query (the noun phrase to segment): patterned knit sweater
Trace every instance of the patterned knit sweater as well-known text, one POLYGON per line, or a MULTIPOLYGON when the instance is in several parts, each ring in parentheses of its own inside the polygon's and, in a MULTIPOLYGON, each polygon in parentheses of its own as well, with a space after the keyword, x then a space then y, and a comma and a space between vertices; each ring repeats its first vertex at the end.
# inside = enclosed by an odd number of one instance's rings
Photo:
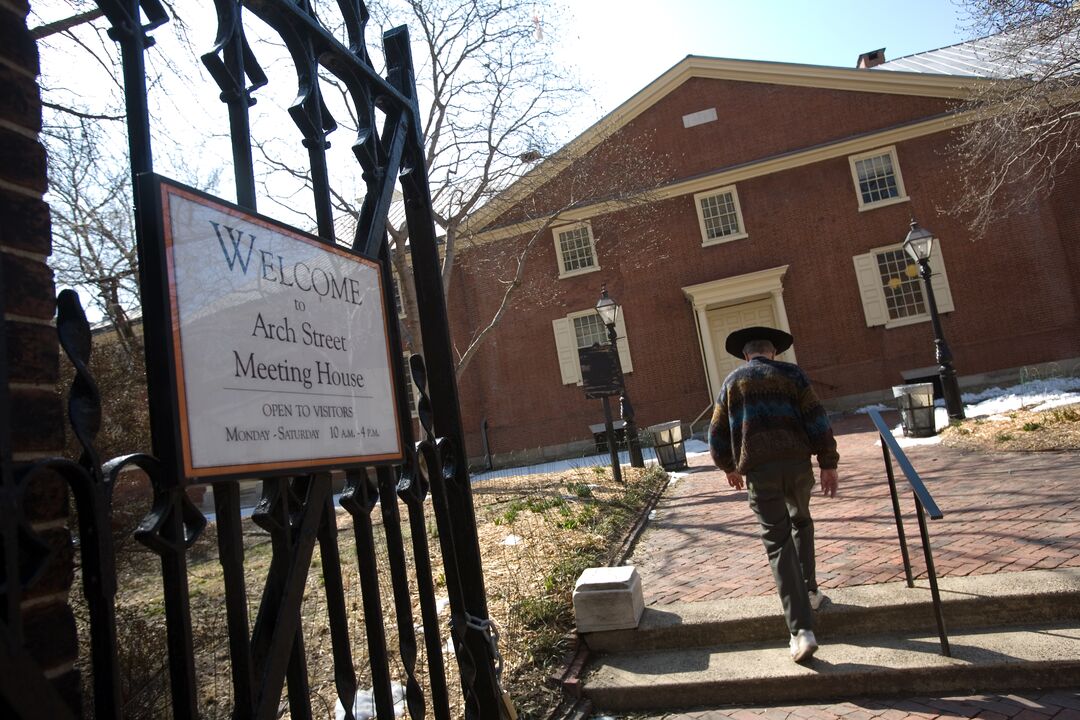
POLYGON ((804 372, 796 365, 758 356, 736 369, 725 379, 715 405, 709 431, 709 444, 713 462, 726 472, 736 471, 743 474, 761 464, 784 459, 796 459, 816 455, 821 469, 836 469, 839 458, 831 425, 804 372))

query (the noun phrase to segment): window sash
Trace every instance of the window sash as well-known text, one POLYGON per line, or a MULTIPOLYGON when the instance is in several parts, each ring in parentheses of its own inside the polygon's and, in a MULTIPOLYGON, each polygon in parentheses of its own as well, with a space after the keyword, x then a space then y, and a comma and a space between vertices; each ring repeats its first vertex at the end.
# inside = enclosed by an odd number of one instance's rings
POLYGON ((588 226, 583 226, 573 229, 559 232, 559 242, 562 266, 565 272, 569 272, 594 267, 595 261, 590 233, 588 226))
POLYGON ((855 160, 856 173, 863 204, 867 205, 900 196, 897 179, 891 153, 887 152, 876 156, 855 160))
POLYGON ((726 192, 700 198, 700 206, 708 240, 715 239, 737 234, 741 232, 737 210, 732 192, 726 192))
POLYGON ((595 314, 579 316, 572 319, 577 347, 582 348, 590 347, 596 343, 603 344, 608 343, 608 335, 606 326, 598 316, 595 314))
POLYGON ((877 253, 876 258, 883 291, 890 320, 895 320, 923 316, 927 311, 923 288, 917 268, 901 247, 877 253))

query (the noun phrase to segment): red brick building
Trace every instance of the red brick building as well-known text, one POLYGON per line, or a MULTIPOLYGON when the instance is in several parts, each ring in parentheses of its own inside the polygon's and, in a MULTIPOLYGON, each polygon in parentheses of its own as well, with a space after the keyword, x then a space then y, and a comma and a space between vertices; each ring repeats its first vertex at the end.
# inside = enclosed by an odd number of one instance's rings
POLYGON ((481 211, 473 220, 472 246, 460 251, 451 288, 453 335, 461 346, 496 309, 514 256, 555 211, 568 205, 574 172, 614 167, 615 160, 648 154, 652 157, 631 181, 644 192, 638 203, 586 202, 560 212, 533 248, 515 305, 460 379, 470 456, 481 453, 480 425, 486 418, 492 454, 544 449, 542 455, 578 453, 591 440, 588 425, 603 421, 598 401, 583 398, 575 348, 605 339, 592 311, 603 282, 622 307, 620 350, 639 425, 700 418, 736 361, 722 350, 726 334, 741 325, 766 324, 790 330, 796 342, 786 356, 804 367, 831 408, 848 408, 890 397, 890 386, 935 373, 932 332, 921 282, 900 247, 913 216, 938 237, 932 262, 937 301, 962 388, 1017 376, 1024 367, 1071 372, 1080 367, 1080 213, 1073 202, 1079 186, 1075 172, 1035 204, 997 224, 988 237, 972 239, 962 218, 946 213, 959 186, 949 155, 957 124, 971 121, 954 111, 972 78, 927 71, 897 60, 873 69, 846 69, 689 56, 591 128, 507 193, 510 209, 481 211))

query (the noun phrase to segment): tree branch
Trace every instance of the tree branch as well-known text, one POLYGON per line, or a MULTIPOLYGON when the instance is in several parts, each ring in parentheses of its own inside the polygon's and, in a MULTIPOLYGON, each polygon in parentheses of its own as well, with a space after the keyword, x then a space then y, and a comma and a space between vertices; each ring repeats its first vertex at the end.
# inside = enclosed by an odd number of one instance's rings
POLYGON ((104 12, 100 9, 96 9, 82 13, 76 14, 60 20, 33 28, 30 31, 31 36, 36 40, 41 40, 55 34, 61 33, 104 16, 104 12))

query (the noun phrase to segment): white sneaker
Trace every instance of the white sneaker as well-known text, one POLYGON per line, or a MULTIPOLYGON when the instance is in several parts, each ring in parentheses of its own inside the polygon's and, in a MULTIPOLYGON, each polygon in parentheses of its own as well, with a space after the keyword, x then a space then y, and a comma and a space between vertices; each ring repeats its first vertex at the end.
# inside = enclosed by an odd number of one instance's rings
POLYGON ((808 592, 810 605, 814 611, 818 610, 824 603, 829 598, 818 590, 808 592))
POLYGON ((818 649, 818 645, 813 632, 809 630, 799 630, 797 634, 790 637, 790 653, 792 658, 795 662, 800 663, 809 660, 818 649))

